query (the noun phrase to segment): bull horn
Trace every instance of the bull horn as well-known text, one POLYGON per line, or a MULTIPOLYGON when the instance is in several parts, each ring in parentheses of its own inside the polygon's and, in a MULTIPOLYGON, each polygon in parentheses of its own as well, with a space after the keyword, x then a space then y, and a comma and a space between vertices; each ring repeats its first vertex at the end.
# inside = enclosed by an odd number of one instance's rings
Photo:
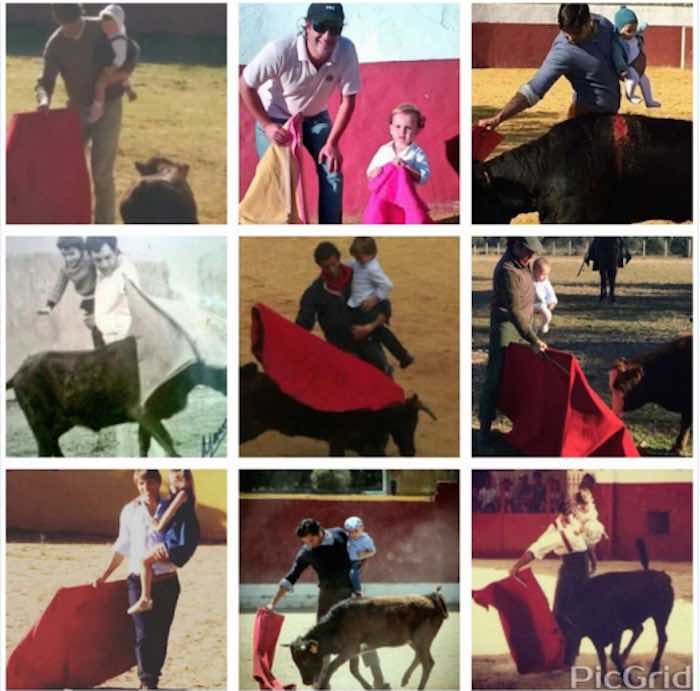
POLYGON ((421 410, 425 412, 435 421, 437 421, 437 418, 433 411, 419 399, 418 398, 417 403, 418 410, 421 410))
POLYGON ((291 644, 280 644, 281 647, 284 647, 291 648, 291 644))

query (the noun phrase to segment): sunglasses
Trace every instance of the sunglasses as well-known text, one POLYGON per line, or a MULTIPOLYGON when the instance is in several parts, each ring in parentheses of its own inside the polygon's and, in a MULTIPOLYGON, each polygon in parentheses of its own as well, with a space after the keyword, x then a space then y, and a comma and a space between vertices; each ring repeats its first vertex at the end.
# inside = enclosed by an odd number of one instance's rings
POLYGON ((343 26, 338 24, 332 23, 313 23, 312 27, 315 32, 321 34, 328 32, 333 36, 339 36, 342 31, 343 26))

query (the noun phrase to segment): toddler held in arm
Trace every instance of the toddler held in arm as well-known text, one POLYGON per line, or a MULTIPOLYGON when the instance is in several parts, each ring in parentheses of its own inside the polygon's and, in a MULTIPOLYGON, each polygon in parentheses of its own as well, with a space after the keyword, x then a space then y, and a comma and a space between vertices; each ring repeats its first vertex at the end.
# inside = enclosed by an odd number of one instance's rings
POLYGON ((364 561, 376 555, 376 549, 372 538, 365 532, 363 522, 361 518, 357 516, 352 516, 347 519, 344 524, 344 528, 348 535, 347 550, 351 562, 350 577, 354 596, 362 596, 362 592, 361 571, 364 561))

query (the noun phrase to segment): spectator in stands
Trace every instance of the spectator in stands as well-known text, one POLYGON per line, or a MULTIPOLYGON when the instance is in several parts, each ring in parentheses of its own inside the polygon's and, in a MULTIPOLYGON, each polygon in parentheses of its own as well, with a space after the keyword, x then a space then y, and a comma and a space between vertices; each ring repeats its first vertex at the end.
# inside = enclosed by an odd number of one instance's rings
POLYGON ((542 473, 536 470, 533 474, 534 483, 532 486, 532 498, 529 510, 533 513, 539 513, 544 512, 545 506, 545 499, 546 489, 542 477, 542 473))
POLYGON ((500 482, 500 490, 502 509, 503 512, 513 512, 513 502, 512 481, 508 478, 503 478, 500 482))
POLYGON ((493 478, 489 475, 486 481, 486 484, 480 488, 478 497, 479 512, 497 512, 499 509, 498 490, 494 485, 493 478))
POLYGON ((515 490, 514 503, 514 512, 523 513, 529 512, 532 501, 533 495, 532 485, 529 482, 529 477, 526 473, 520 476, 518 484, 515 490))
POLYGON ((550 477, 547 481, 547 512, 556 512, 561 504, 563 499, 563 495, 560 482, 556 477, 550 477))

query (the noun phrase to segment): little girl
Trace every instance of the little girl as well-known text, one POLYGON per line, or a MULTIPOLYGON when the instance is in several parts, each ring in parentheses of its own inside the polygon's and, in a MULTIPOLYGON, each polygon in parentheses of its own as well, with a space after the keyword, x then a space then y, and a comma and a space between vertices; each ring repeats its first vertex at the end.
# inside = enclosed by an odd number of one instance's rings
POLYGON ((431 173, 426 153, 414 141, 418 134, 425 126, 425 118, 414 104, 402 103, 392 110, 389 122, 389 132, 392 141, 381 146, 374 155, 367 169, 367 175, 369 179, 375 178, 386 164, 393 163, 407 170, 416 183, 425 184, 429 178, 431 173))
POLYGON ((122 79, 117 79, 114 75, 123 67, 127 60, 129 49, 129 40, 126 33, 125 14, 121 6, 115 4, 111 4, 99 12, 101 30, 109 39, 114 55, 113 63, 102 70, 95 85, 95 95, 88 119, 89 124, 95 124, 104 114, 106 91, 108 86, 116 81, 122 81, 124 89, 130 101, 134 101, 137 97, 125 75, 122 79))
POLYGON ((643 63, 647 63, 644 51, 644 38, 643 34, 647 27, 647 23, 638 24, 637 14, 623 5, 615 14, 614 20, 618 38, 617 44, 621 46, 626 69, 623 69, 622 74, 626 71, 625 80, 625 93, 628 99, 635 104, 641 103, 641 99, 635 95, 636 87, 640 86, 645 103, 648 108, 660 107, 661 103, 655 100, 652 95, 651 84, 642 67, 642 74, 635 68, 634 63, 641 56, 643 63))
POLYGON ((192 556, 198 544, 200 531, 195 509, 195 496, 192 470, 169 470, 170 498, 160 502, 153 519, 153 529, 158 533, 159 543, 143 560, 141 566, 141 597, 126 611, 130 615, 136 614, 153 609, 153 602, 151 598, 152 566, 156 561, 170 561, 179 567, 183 566, 192 556), (169 555, 165 559, 157 554, 160 545, 164 545, 169 555))

